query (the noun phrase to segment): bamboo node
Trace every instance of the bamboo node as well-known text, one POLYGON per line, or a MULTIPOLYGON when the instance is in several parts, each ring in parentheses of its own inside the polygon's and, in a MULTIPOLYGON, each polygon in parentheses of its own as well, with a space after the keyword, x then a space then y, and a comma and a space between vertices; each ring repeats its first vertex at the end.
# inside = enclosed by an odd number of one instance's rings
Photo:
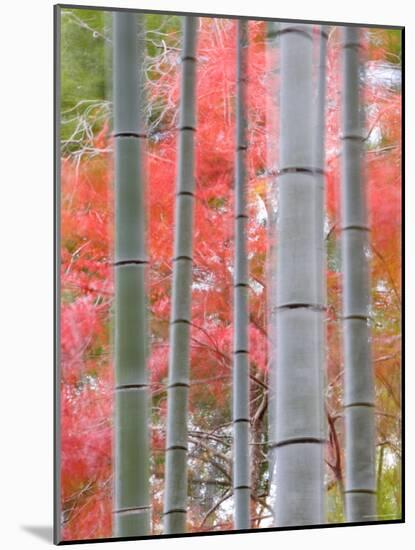
POLYGON ((150 384, 144 383, 142 384, 124 384, 115 386, 115 391, 131 390, 136 389, 144 389, 150 386, 148 385, 150 384))
POLYGON ((127 260, 120 260, 113 262, 113 266, 115 267, 129 265, 144 265, 149 263, 149 261, 148 260, 140 259, 129 259, 127 260))
POLYGON ((185 255, 180 255, 175 257, 171 260, 174 262, 181 260, 184 260, 193 261, 193 258, 189 256, 185 255))
POLYGON ((196 127, 190 126, 181 126, 177 128, 178 131, 182 131, 187 130, 195 132, 197 131, 196 127))
POLYGON ((348 225, 341 228, 341 231, 352 230, 358 230, 370 232, 371 230, 369 226, 363 225, 354 224, 352 225, 348 225))
POLYGON ((286 28, 276 31, 274 35, 276 37, 286 34, 290 34, 292 33, 299 34, 311 40, 312 41, 313 39, 311 35, 306 31, 297 27, 288 27, 290 28, 286 28))
POLYGON ((192 61, 197 62, 197 58, 194 56, 187 55, 182 57, 181 56, 181 61, 183 62, 188 61, 192 61))
POLYGON ((344 408, 359 407, 367 407, 374 408, 375 406, 376 405, 372 402, 351 402, 353 403, 346 404, 345 403, 344 408))
POLYGON ((174 382, 176 383, 172 383, 167 386, 167 389, 169 389, 177 387, 183 387, 188 388, 190 387, 190 383, 186 382, 174 382))
POLYGON ((366 140, 366 137, 362 135, 358 134, 341 134, 340 137, 341 140, 349 140, 362 141, 362 142, 366 140))
POLYGON ((366 322, 372 319, 370 315, 358 314, 353 314, 351 315, 342 316, 341 319, 342 321, 353 320, 362 320, 366 322))
POLYGON ((144 133, 133 132, 127 131, 122 131, 113 133, 113 138, 122 137, 131 137, 147 139, 148 138, 148 134, 144 133))
POLYGON ((346 42, 348 43, 343 43, 343 48, 346 49, 350 48, 353 49, 355 48, 359 50, 360 49, 364 50, 363 44, 359 42, 346 42))
POLYGON ((167 451, 178 450, 183 450, 187 452, 188 450, 187 446, 179 445, 171 445, 165 449, 166 453, 167 451))
POLYGON ((173 513, 187 513, 187 511, 186 509, 174 508, 176 509, 172 509, 162 513, 165 515, 173 513))
POLYGON ((272 443, 268 445, 268 448, 271 449, 285 446, 293 444, 323 444, 327 443, 327 439, 323 438, 305 437, 297 438, 288 439, 277 442, 272 443))
POLYGON ((287 168, 283 168, 276 170, 276 174, 278 178, 278 176, 282 176, 286 174, 300 173, 305 174, 314 175, 318 174, 319 175, 326 175, 326 171, 324 169, 313 167, 285 167, 287 168))
POLYGON ((303 303, 290 303, 286 304, 278 305, 276 309, 278 310, 291 309, 298 309, 302 308, 311 310, 312 311, 321 311, 323 312, 327 310, 326 306, 321 304, 303 303))

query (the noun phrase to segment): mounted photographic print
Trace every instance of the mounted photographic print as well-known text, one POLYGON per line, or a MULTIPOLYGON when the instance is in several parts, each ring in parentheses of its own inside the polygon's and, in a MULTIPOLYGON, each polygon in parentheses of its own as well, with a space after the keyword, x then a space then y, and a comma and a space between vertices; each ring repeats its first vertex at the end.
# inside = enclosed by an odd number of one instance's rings
POLYGON ((55 211, 56 226, 55 505, 55 543, 140 538, 398 522, 403 522, 402 368, 401 363, 403 28, 395 27, 122 9, 57 5, 55 11, 55 211))

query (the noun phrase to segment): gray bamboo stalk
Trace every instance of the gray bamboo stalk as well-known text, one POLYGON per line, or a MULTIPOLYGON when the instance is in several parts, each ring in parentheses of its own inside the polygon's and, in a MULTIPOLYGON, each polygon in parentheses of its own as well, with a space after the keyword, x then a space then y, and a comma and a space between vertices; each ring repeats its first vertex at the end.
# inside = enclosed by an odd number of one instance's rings
MULTIPOLYGON (((315 117, 316 123, 315 130, 314 161, 316 184, 316 243, 317 253, 316 302, 326 305, 326 285, 325 270, 326 258, 325 239, 324 237, 325 231, 325 126, 326 90, 326 63, 328 31, 327 27, 321 26, 319 29, 319 49, 317 77, 317 88, 315 117)), ((323 353, 321 361, 322 369, 324 377, 325 354, 323 353)))
POLYGON ((276 462, 274 512, 276 526, 320 524, 324 521, 323 451, 325 439, 322 417, 321 373, 319 364, 321 340, 315 328, 323 312, 323 303, 316 303, 317 274, 316 243, 316 210, 315 205, 316 185, 313 144, 314 128, 312 77, 312 37, 309 26, 289 23, 280 27, 281 76, 280 99, 280 161, 278 190, 277 313, 277 358, 275 412, 276 426, 274 446, 276 462))
POLYGON ((343 337, 345 372, 345 389, 346 477, 345 487, 346 501, 346 520, 352 522, 376 520, 375 435, 374 394, 373 369, 371 355, 370 330, 370 292, 368 254, 368 236, 369 230, 366 203, 366 192, 365 179, 362 168, 364 140, 363 113, 360 97, 360 39, 359 30, 354 27, 344 27, 342 33, 343 38, 342 59, 342 166, 341 170, 342 226, 343 317, 343 337))
MULTIPOLYGON (((316 75, 317 85, 315 116, 314 168, 316 184, 315 189, 315 200, 316 256, 316 294, 315 303, 321 305, 325 312, 327 308, 326 265, 325 216, 326 209, 325 198, 325 143, 326 75, 328 27, 320 26, 318 36, 318 58, 316 75)), ((326 384, 326 329, 325 316, 317 315, 316 322, 318 349, 318 362, 320 373, 320 391, 322 398, 321 407, 322 433, 327 439, 327 431, 326 416, 324 412, 324 400, 326 384)), ((323 469, 322 475, 324 480, 324 460, 321 465, 323 469)))
POLYGON ((236 162, 234 226, 235 230, 234 302, 233 394, 233 433, 234 437, 233 454, 234 527, 238 529, 250 529, 250 449, 249 442, 250 428, 249 405, 249 345, 248 341, 249 315, 248 296, 249 284, 246 228, 248 220, 246 198, 247 173, 246 168, 247 141, 246 98, 247 64, 247 49, 248 45, 247 28, 247 21, 239 20, 237 26, 237 69, 236 126, 236 162))
POLYGON ((179 133, 179 146, 175 220, 172 299, 169 366, 166 452, 164 514, 164 533, 182 533, 186 531, 187 497, 188 400, 189 380, 191 308, 192 268, 194 202, 194 139, 196 127, 196 31, 198 22, 198 18, 185 16, 183 25, 182 70, 179 133))
MULTIPOLYGON (((278 53, 279 42, 278 35, 280 24, 270 20, 267 24, 266 60, 267 93, 266 98, 266 158, 269 181, 267 196, 267 224, 268 228, 267 269, 266 283, 267 287, 267 317, 268 365, 268 442, 275 442, 275 405, 276 349, 276 290, 277 286, 276 275, 277 241, 276 231, 277 223, 277 181, 278 159, 278 96, 275 92, 278 85, 278 74, 279 70, 278 53)), ((273 481, 275 461, 275 448, 271 446, 268 450, 269 474, 269 492, 273 486, 273 481)))
POLYGON ((116 12, 113 17, 113 67, 114 87, 113 91, 115 156, 115 445, 114 536, 137 536, 149 534, 150 525, 149 466, 148 402, 147 367, 147 329, 145 275, 147 262, 145 243, 144 196, 145 176, 143 165, 145 138, 141 113, 142 94, 141 77, 143 62, 143 45, 137 34, 143 35, 142 18, 130 13, 116 12))

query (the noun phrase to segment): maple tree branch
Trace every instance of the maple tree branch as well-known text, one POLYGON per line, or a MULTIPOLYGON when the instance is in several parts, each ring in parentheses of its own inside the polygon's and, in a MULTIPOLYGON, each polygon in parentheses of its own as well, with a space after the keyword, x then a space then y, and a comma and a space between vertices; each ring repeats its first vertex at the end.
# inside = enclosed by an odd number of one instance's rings
POLYGON ((396 299, 396 304, 399 310, 401 311, 401 304, 402 306, 400 294, 397 289, 391 272, 388 264, 383 256, 380 252, 376 247, 372 245, 372 249, 373 251, 380 260, 381 261, 388 276, 390 284, 396 299))
POLYGON ((208 511, 205 515, 202 521, 199 526, 199 529, 202 529, 204 526, 209 517, 210 516, 217 510, 222 503, 232 496, 232 491, 227 491, 208 511))

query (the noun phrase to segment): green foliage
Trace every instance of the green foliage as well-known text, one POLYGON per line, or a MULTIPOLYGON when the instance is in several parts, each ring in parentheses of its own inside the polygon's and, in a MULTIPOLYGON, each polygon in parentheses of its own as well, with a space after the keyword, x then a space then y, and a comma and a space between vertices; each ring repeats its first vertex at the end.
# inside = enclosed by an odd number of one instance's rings
POLYGON ((331 231, 326 240, 327 262, 328 269, 334 272, 341 272, 341 251, 340 242, 337 235, 335 231, 331 231))
POLYGON ((399 461, 396 461, 396 455, 386 449, 383 461, 382 470, 378 479, 378 497, 377 510, 379 520, 392 520, 401 518, 401 504, 402 500, 401 489, 401 466, 399 461))
POLYGON ((371 56, 376 55, 381 51, 383 57, 387 62, 399 65, 401 64, 402 48, 402 31, 398 29, 373 29, 370 33, 370 42, 369 47, 371 56))
MULTIPOLYGON (((109 100, 112 95, 111 70, 112 17, 110 13, 99 10, 72 9, 66 8, 62 10, 61 27, 61 87, 61 136, 64 146, 64 154, 81 150, 100 131, 109 114, 110 106, 109 100)), ((179 16, 165 16, 158 14, 149 14, 144 16, 146 32, 146 63, 147 67, 146 76, 149 81, 158 80, 164 70, 171 70, 171 53, 179 49, 181 34, 179 16)), ((156 103, 148 114, 150 127, 157 121, 166 105, 161 101, 156 103)))
POLYGON ((181 29, 180 16, 174 16, 166 17, 165 15, 157 14, 147 14, 145 18, 147 37, 147 52, 150 57, 155 57, 159 55, 161 48, 165 48, 178 47, 181 29))
POLYGON ((342 523, 345 521, 344 508, 344 504, 342 492, 340 488, 339 483, 335 483, 328 489, 327 498, 327 523, 342 523))
MULTIPOLYGON (((106 85, 105 81, 106 73, 105 44, 110 29, 104 12, 99 10, 71 9, 64 8, 62 12, 61 41, 61 107, 62 117, 61 136, 63 140, 69 139, 78 124, 78 117, 85 109, 92 100, 98 104, 106 99, 106 85)), ((93 109, 90 115, 92 130, 97 131, 100 126, 96 120, 96 114, 93 109)))

